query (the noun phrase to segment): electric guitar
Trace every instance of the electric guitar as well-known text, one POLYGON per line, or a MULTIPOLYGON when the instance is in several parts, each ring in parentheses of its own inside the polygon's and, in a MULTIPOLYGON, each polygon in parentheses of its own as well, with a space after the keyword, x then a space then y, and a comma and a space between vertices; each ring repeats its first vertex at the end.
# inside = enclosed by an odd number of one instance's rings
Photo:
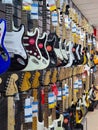
MULTIPOLYGON (((32 95, 34 98, 34 103, 37 103, 38 104, 38 88, 40 84, 39 80, 40 76, 41 75, 39 71, 36 71, 34 75, 34 78, 32 82, 32 89, 33 87, 32 95)), ((37 130, 38 130, 37 125, 38 127, 38 112, 36 112, 36 116, 33 117, 32 128, 32 129, 37 130)), ((37 108, 38 110, 38 105, 37 106, 36 110, 37 108)))
MULTIPOLYGON (((48 64, 49 66, 50 59, 49 61, 49 56, 46 50, 47 34, 48 33, 44 32, 41 38, 40 33, 40 31, 38 27, 38 20, 33 19, 33 31, 31 31, 27 32, 27 35, 29 36, 26 36, 22 39, 25 39, 22 41, 24 41, 23 43, 25 47, 27 52, 29 55, 29 62, 27 66, 23 71, 32 70, 41 70, 47 68, 48 64)), ((35 0, 33 4, 38 4, 38 1, 35 0)))
POLYGON ((18 88, 19 88, 20 95, 20 99, 21 105, 20 104, 21 108, 19 108, 20 110, 20 118, 19 116, 20 120, 21 127, 20 125, 21 129, 28 129, 30 126, 29 127, 27 123, 25 123, 25 109, 24 111, 25 107, 25 99, 30 96, 29 91, 30 93, 31 85, 30 81, 31 75, 31 73, 29 72, 21 72, 19 75, 20 79, 18 88))
POLYGON ((2 19, 0 19, 0 34, 1 32, 0 41, 0 74, 1 74, 7 71, 10 66, 10 58, 8 53, 5 47, 4 42, 5 37, 6 33, 6 21, 2 19))
POLYGON ((6 82, 5 95, 8 96, 8 107, 7 105, 8 109, 8 118, 7 116, 8 122, 8 130, 13 129, 14 129, 15 125, 15 119, 14 114, 15 116, 14 106, 13 108, 14 104, 14 95, 18 93, 18 89, 16 83, 16 82, 18 79, 18 75, 15 73, 14 73, 10 75, 9 74, 7 79, 6 82))
MULTIPOLYGON (((11 64, 9 70, 10 71, 16 71, 21 70, 26 67, 26 66, 28 62, 28 58, 25 50, 22 44, 22 39, 24 32, 24 27, 22 24, 20 27, 16 32, 16 30, 14 31, 12 27, 12 20, 13 10, 12 12, 13 8, 12 5, 8 4, 6 4, 4 5, 5 9, 5 14, 6 12, 5 18, 7 25, 7 31, 4 42, 10 56, 11 60, 11 64), (16 39, 18 40, 15 40, 16 39)), ((2 4, 1 6, 3 6, 2 4)))
POLYGON ((57 58, 57 66, 56 64, 57 67, 61 66, 65 66, 67 64, 66 61, 65 61, 63 56, 61 52, 61 47, 62 41, 57 35, 54 31, 54 34, 52 31, 48 36, 49 39, 53 39, 54 36, 55 40, 54 45, 54 50, 56 54, 57 58))
POLYGON ((50 81, 50 79, 51 71, 47 70, 45 73, 44 78, 44 83, 45 89, 44 87, 45 97, 44 111, 44 124, 45 130, 47 130, 49 127, 49 120, 48 113, 49 115, 48 111, 49 112, 48 108, 49 110, 48 105, 48 88, 50 81))
POLYGON ((41 31, 40 27, 39 30, 41 36, 42 34, 42 37, 39 37, 38 42, 37 40, 37 45, 39 52, 40 50, 41 55, 42 59, 41 57, 43 65, 40 67, 44 66, 42 67, 47 68, 49 66, 50 60, 50 59, 46 46, 48 38, 47 29, 47 19, 46 21, 47 17, 46 19, 47 15, 47 11, 46 8, 47 10, 46 5, 43 5, 42 2, 38 1, 40 2, 38 3, 39 5, 40 10, 41 8, 40 14, 41 12, 41 18, 43 18, 38 20, 38 23, 39 27, 41 26, 40 24, 41 20, 42 20, 42 24, 41 22, 42 26, 42 31, 41 31))
POLYGON ((66 48, 66 52, 69 60, 68 59, 68 64, 64 66, 67 67, 71 67, 73 63, 74 59, 74 56, 72 51, 73 45, 74 44, 70 41, 68 41, 65 47, 66 48))

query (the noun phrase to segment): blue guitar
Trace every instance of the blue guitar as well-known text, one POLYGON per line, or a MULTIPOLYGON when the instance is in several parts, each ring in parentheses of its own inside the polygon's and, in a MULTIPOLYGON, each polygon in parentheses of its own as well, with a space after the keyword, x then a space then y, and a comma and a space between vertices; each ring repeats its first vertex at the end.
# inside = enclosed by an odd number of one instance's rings
POLYGON ((0 19, 0 74, 1 74, 7 71, 10 65, 10 58, 8 53, 4 45, 4 40, 6 32, 6 21, 2 19, 0 19))

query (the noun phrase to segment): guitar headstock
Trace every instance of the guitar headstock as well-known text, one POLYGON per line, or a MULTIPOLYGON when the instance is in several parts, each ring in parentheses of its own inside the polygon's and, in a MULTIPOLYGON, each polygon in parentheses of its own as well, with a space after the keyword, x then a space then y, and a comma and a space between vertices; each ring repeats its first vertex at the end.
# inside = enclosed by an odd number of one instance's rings
POLYGON ((34 75, 34 77, 33 81, 31 85, 32 88, 37 88, 40 84, 39 79, 41 75, 39 71, 36 71, 34 75))
POLYGON ((6 82, 7 87, 6 90, 6 96, 12 96, 16 94, 17 92, 18 94, 18 89, 16 83, 15 83, 18 79, 18 75, 15 73, 14 73, 10 75, 10 78, 9 76, 6 82))
POLYGON ((55 83, 57 80, 57 76, 58 72, 56 68, 54 68, 51 80, 52 83, 55 83))
POLYGON ((51 71, 49 70, 48 69, 45 73, 44 81, 43 81, 45 86, 49 85, 50 81, 50 79, 51 71))
POLYGON ((28 91, 31 87, 30 81, 29 80, 31 76, 31 73, 29 72, 24 72, 26 73, 22 73, 20 87, 20 91, 28 91))
POLYGON ((60 80, 60 81, 64 79, 65 75, 64 71, 65 73, 65 68, 63 67, 59 69, 58 72, 58 80, 60 80))

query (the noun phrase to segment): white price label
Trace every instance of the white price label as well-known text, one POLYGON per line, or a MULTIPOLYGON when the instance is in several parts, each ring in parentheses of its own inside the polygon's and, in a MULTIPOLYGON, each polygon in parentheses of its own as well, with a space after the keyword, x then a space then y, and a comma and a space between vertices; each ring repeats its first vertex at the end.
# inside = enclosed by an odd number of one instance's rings
POLYGON ((26 99, 25 100, 24 112, 25 122, 25 123, 30 122, 32 122, 32 106, 30 98, 28 98, 26 99))
POLYGON ((31 9, 31 19, 38 19, 38 2, 34 3, 30 6, 32 6, 31 9))
POLYGON ((62 100, 62 92, 60 87, 58 90, 57 100, 62 100))
POLYGON ((53 26, 57 26, 58 24, 58 15, 56 11, 54 12, 52 12, 52 24, 53 26))
POLYGON ((2 0, 2 3, 9 4, 13 4, 13 0, 2 0))
POLYGON ((32 109, 33 117, 37 117, 38 115, 38 102, 32 102, 32 109))

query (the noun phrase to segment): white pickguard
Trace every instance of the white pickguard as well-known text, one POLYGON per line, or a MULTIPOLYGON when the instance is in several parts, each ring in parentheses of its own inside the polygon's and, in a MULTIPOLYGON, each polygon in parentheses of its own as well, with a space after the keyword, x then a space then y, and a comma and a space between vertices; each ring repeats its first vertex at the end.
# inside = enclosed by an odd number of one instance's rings
POLYGON ((37 125, 37 130, 44 130, 44 120, 43 122, 39 122, 38 120, 37 125))
MULTIPOLYGON (((38 47, 36 46, 37 49, 40 55, 40 59, 37 59, 35 56, 31 55, 29 56, 29 60, 28 63, 26 67, 23 71, 41 70, 47 68, 48 65, 49 65, 50 59, 48 54, 48 52, 47 55, 48 55, 48 60, 47 60, 42 55, 38 47), (34 62, 35 61, 35 62, 34 62)), ((32 36, 35 35, 36 31, 38 31, 38 34, 39 34, 39 30, 36 28, 34 33, 33 32, 28 32, 28 36, 32 36)), ((41 38, 43 38, 46 35, 45 32, 41 38)), ((39 38, 39 35, 38 35, 38 38, 39 38)), ((46 43, 45 44, 46 45, 46 43)), ((37 39, 36 39, 37 40, 37 39)), ((37 42, 37 41, 36 41, 37 42)), ((45 48, 46 49, 46 48, 45 48)), ((27 52, 28 53, 28 52, 27 52)))
MULTIPOLYGON (((48 57, 48 61, 46 58, 45 60, 45 56, 44 58, 41 53, 40 54, 42 58, 41 57, 42 62, 42 66, 40 66, 40 69, 44 69, 47 68, 50 62, 50 58, 48 53, 46 49, 46 45, 47 39, 48 38, 47 33, 44 32, 42 37, 39 39, 43 39, 45 36, 45 34, 47 38, 46 39, 44 46, 46 53, 48 57)), ((40 53, 40 51, 38 47, 37 47, 39 51, 40 53)))
POLYGON ((61 46, 61 42, 62 42, 60 38, 59 44, 59 48, 54 48, 54 50, 58 58, 61 58, 59 59, 64 60, 64 58, 61 52, 61 48, 60 50, 61 46))
POLYGON ((87 104, 85 99, 86 97, 86 95, 83 95, 82 98, 84 106, 87 107, 87 104))
POLYGON ((37 126, 37 130, 51 130, 51 128, 54 128, 54 130, 63 130, 62 126, 63 120, 63 115, 61 114, 59 118, 60 119, 57 119, 53 121, 52 122, 52 117, 50 117, 52 116, 48 117, 49 121, 49 127, 47 128, 44 127, 44 120, 43 122, 39 122, 38 120, 37 126), (61 127, 58 127, 58 122, 61 121, 61 127))
POLYGON ((59 118, 59 119, 54 120, 54 122, 55 130, 63 130, 62 126, 63 120, 63 115, 61 114, 59 118), (58 122, 61 121, 61 127, 58 127, 58 122))
POLYGON ((66 50, 67 55, 69 60, 67 65, 65 65, 65 67, 69 67, 73 64, 74 56, 72 51, 73 45, 74 44, 70 41, 69 41, 66 46, 67 47, 69 47, 69 50, 66 50))
MULTIPOLYGON (((61 50, 63 57, 67 60, 68 60, 68 56, 67 55, 66 50, 61 48, 61 50)), ((66 39, 64 43, 61 44, 64 44, 65 49, 66 47, 66 39)))
POLYGON ((79 49, 79 44, 76 49, 76 53, 79 61, 81 59, 78 51, 79 49))
POLYGON ((22 44, 22 39, 24 31, 24 26, 22 25, 20 29, 16 31, 8 32, 6 32, 5 39, 4 40, 5 46, 7 49, 9 53, 17 54, 21 56, 25 59, 27 59, 27 55, 24 48, 22 44))

